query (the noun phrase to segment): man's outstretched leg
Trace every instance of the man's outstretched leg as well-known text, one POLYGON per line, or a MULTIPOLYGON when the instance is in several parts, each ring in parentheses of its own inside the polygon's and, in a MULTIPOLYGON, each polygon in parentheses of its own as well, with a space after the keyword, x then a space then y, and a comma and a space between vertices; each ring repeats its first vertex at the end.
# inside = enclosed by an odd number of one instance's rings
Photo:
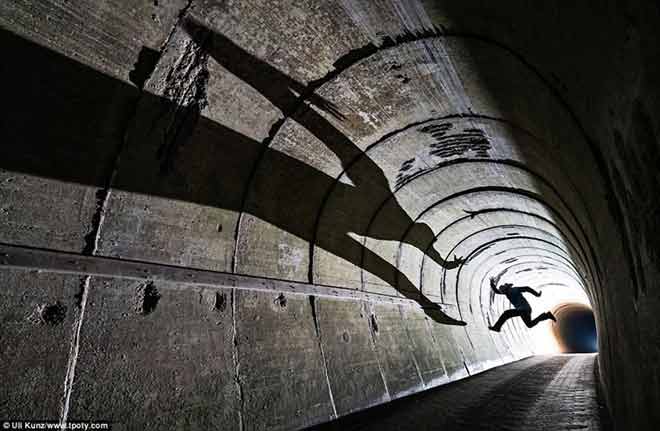
POLYGON ((511 309, 504 311, 495 324, 488 328, 496 332, 500 332, 502 326, 508 319, 519 316, 523 316, 526 314, 525 311, 516 309, 511 309))
POLYGON ((531 312, 523 317, 524 322, 528 328, 532 328, 542 321, 547 320, 552 320, 556 322, 555 316, 550 312, 546 312, 542 313, 535 318, 531 320, 531 312))

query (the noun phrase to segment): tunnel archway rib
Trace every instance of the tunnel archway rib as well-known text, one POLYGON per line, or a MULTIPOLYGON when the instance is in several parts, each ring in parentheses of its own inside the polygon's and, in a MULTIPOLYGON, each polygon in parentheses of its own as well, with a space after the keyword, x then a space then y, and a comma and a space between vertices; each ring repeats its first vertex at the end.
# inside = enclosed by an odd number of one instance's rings
MULTIPOLYGON (((569 269, 579 278, 580 274, 570 257, 564 254, 559 253, 555 251, 539 247, 527 246, 521 246, 517 247, 514 247, 503 250, 505 253, 498 253, 489 255, 485 264, 490 260, 498 258, 506 257, 506 258, 497 263, 493 264, 493 268, 498 265, 502 265, 513 259, 517 262, 521 259, 535 257, 549 259, 558 262, 562 262, 567 269, 569 269), (510 257, 506 254, 511 253, 510 257), (528 253, 526 254, 518 254, 520 253, 528 253)), ((487 272, 491 272, 492 268, 485 271, 487 272)))
MULTIPOLYGON (((484 271, 479 282, 479 286, 484 286, 486 282, 486 278, 492 275, 495 268, 504 266, 503 270, 499 271, 499 275, 503 272, 507 272, 513 268, 520 266, 528 266, 532 265, 545 264, 548 259, 553 261, 546 266, 552 266, 559 269, 559 272, 563 272, 569 276, 569 278, 575 280, 581 287, 581 281, 573 275, 569 275, 567 270, 572 270, 569 272, 573 272, 571 267, 566 264, 566 262, 547 256, 536 254, 532 254, 530 255, 518 255, 519 259, 529 258, 538 259, 523 262, 517 261, 513 264, 509 266, 503 261, 492 264, 484 271)), ((486 316, 487 310, 483 303, 484 296, 483 292, 480 292, 479 297, 479 308, 485 324, 488 324, 486 316)), ((473 273, 470 281, 470 285, 474 285, 472 281, 476 273, 473 273)), ((483 265, 484 266, 489 265, 487 260, 483 265)), ((473 309, 469 310, 473 313, 473 309)), ((470 302, 470 307, 473 305, 470 302)))
MULTIPOLYGON (((461 279, 456 279, 457 306, 462 310, 463 305, 467 305, 469 309, 470 321, 481 318, 485 326, 494 323, 487 318, 487 313, 484 309, 483 301, 488 294, 484 293, 483 289, 489 290, 484 279, 493 273, 493 269, 500 267, 499 274, 505 271, 510 271, 516 267, 527 267, 523 276, 531 276, 532 270, 541 265, 545 268, 542 275, 533 274, 542 278, 561 279, 567 279, 577 284, 576 288, 585 290, 579 277, 575 275, 574 269, 564 262, 556 259, 553 263, 545 260, 554 258, 545 256, 535 259, 520 262, 521 256, 514 253, 515 259, 501 259, 501 255, 484 254, 479 257, 479 263, 476 267, 471 265, 472 270, 469 275, 468 287, 464 288, 465 282, 461 283, 463 277, 461 273, 461 279), (481 273, 481 280, 476 288, 472 280, 481 273), (500 258, 499 262, 489 265, 493 258, 500 258), (479 314, 475 314, 473 307, 478 304, 479 314), (458 291, 463 292, 463 298, 458 297, 458 291)), ((528 343, 526 328, 519 322, 514 322, 511 328, 512 334, 518 344, 523 345, 528 343)), ((492 309, 495 315, 499 315, 503 310, 492 309)), ((466 320, 466 315, 461 313, 461 318, 466 320)), ((514 274, 514 278, 520 278, 520 274, 514 274)), ((467 334, 469 338, 474 334, 467 334)), ((503 300, 502 304, 507 303, 503 300)))
MULTIPOLYGON (((480 306, 483 310, 484 288, 489 293, 488 284, 485 278, 493 276, 498 278, 519 266, 526 266, 531 268, 508 275, 507 279, 529 276, 547 277, 536 270, 542 268, 544 272, 550 271, 550 266, 557 269, 562 273, 560 281, 569 281, 572 286, 582 291, 586 294, 588 290, 584 283, 584 281, 571 265, 564 260, 559 259, 564 257, 546 249, 534 250, 533 254, 526 254, 530 247, 524 246, 519 246, 516 251, 512 248, 506 248, 507 254, 498 253, 485 255, 476 267, 473 266, 467 283, 471 292, 474 285, 478 288, 480 306), (474 283, 474 277, 481 275, 478 285, 474 283), (493 263, 493 259, 498 261, 493 263)), ((469 294, 471 308, 474 294, 469 294)), ((557 276, 553 276, 551 280, 557 280, 557 276)))
MULTIPOLYGON (((430 175, 443 168, 453 166, 472 163, 479 164, 489 164, 507 166, 529 173, 548 187, 554 194, 575 221, 588 244, 590 244, 589 240, 583 225, 576 214, 553 185, 543 177, 522 164, 518 162, 509 160, 483 159, 470 159, 460 158, 445 162, 431 169, 425 171, 409 179, 392 193, 379 207, 372 218, 367 229, 370 229, 382 208, 386 206, 391 199, 396 199, 395 193, 399 190, 425 175, 430 175)), ((592 262, 598 262, 592 247, 588 246, 592 255, 592 262)), ((319 212, 318 221, 322 218, 324 207, 319 212)), ((423 211, 417 218, 418 219, 427 211, 423 211)), ((445 202, 443 199, 437 203, 445 202)), ((318 225, 315 231, 318 232, 318 225)), ((411 224, 408 229, 409 230, 413 224, 411 224)), ((369 237, 368 232, 365 236, 369 237)), ((578 236, 572 232, 574 236, 578 236)))
MULTIPOLYGON (((522 262, 517 262, 503 268, 507 271, 522 267, 522 269, 513 274, 514 278, 520 273, 525 272, 525 275, 534 275, 545 278, 553 278, 546 274, 553 273, 562 273, 569 279, 575 281, 577 287, 584 289, 582 282, 566 265, 555 261, 550 261, 548 257, 534 256, 537 260, 522 262), (538 269, 538 265, 543 265, 544 270, 538 269)), ((488 269, 481 278, 478 285, 480 290, 487 284, 485 279, 490 272, 488 269)), ((482 300, 483 296, 480 291, 479 298, 479 309, 483 315, 484 309, 482 300)), ((494 264, 491 268, 498 267, 505 264, 501 261, 494 264)), ((476 274, 473 273, 468 284, 474 285, 473 280, 476 274)), ((474 314, 471 300, 469 306, 470 312, 474 314)))
MULTIPOLYGON (((551 226, 558 231, 564 234, 565 231, 559 225, 560 222, 564 227, 568 229, 569 235, 566 235, 567 240, 570 242, 579 250, 580 254, 576 257, 580 258, 581 263, 593 278, 593 268, 588 264, 590 262, 584 249, 579 241, 570 227, 564 220, 560 219, 558 223, 544 216, 526 211, 510 208, 488 208, 486 209, 467 212, 469 215, 461 217, 451 222, 436 234, 433 242, 429 246, 437 241, 443 234, 451 229, 455 228, 460 224, 467 222, 471 222, 474 217, 482 214, 486 215, 500 213, 510 213, 518 215, 522 215, 536 219, 551 226)), ((441 203, 437 203, 427 209, 430 210, 441 203)), ((427 257, 423 256, 422 258, 424 262, 427 257)), ((545 208, 551 209, 549 206, 545 208)), ((424 263, 422 263, 422 271, 424 263)))
MULTIPOLYGON (((523 55, 503 42, 480 34, 464 32, 445 32, 444 36, 476 40, 499 48, 508 53, 522 64, 536 76, 545 88, 549 90, 555 99, 569 116, 581 134, 596 165, 599 179, 603 182, 604 188, 608 194, 613 194, 615 189, 613 181, 608 173, 606 160, 597 143, 589 134, 575 111, 556 86, 530 61, 523 55)), ((623 240, 624 253, 629 265, 636 295, 639 289, 639 281, 635 269, 635 264, 629 235, 624 224, 625 217, 622 205, 618 199, 608 200, 608 205, 614 212, 613 221, 623 240)))
MULTIPOLYGON (((462 238, 454 244, 448 253, 453 253, 465 242, 477 236, 486 234, 495 233, 501 229, 506 230, 513 228, 522 232, 526 230, 530 230, 541 233, 557 240, 562 244, 566 244, 569 248, 562 254, 554 253, 560 256, 569 263, 574 270, 579 274, 578 270, 573 264, 573 253, 568 250, 573 249, 574 252, 575 250, 574 246, 564 241, 564 238, 559 236, 544 229, 535 226, 521 225, 496 225, 479 229, 462 238)), ((422 273, 422 277, 420 281, 420 289, 425 291, 425 285, 423 275, 425 268, 421 268, 422 273)), ((447 271, 443 271, 441 285, 444 286, 446 282, 447 271)), ((513 239, 520 237, 518 236, 506 236, 513 239)), ((521 249, 526 247, 518 247, 521 249)), ((495 255, 492 257, 496 257, 499 255, 495 255)))
MULTIPOLYGON (((495 160, 473 159, 458 159, 444 163, 439 166, 421 173, 408 181, 385 199, 373 216, 369 224, 366 237, 370 237, 370 232, 375 221, 379 217, 381 212, 391 200, 396 200, 396 193, 405 187, 409 187, 416 181, 428 175, 432 175, 441 169, 451 167, 473 163, 476 164, 491 164, 495 165, 502 164, 508 167, 513 165, 505 162, 495 160)), ((547 186, 553 193, 565 211, 569 213, 571 217, 576 223, 587 243, 590 244, 589 239, 583 226, 578 217, 572 209, 554 187, 544 178, 538 174, 534 173, 535 178, 547 186)), ((530 172, 528 168, 523 168, 515 163, 512 167, 526 173, 530 172)), ((526 193, 531 196, 532 195, 540 196, 539 194, 526 190, 521 193, 526 193)), ((593 247, 589 247, 592 251, 594 262, 597 262, 593 247)), ((461 195, 459 193, 445 199, 449 199, 461 195)), ((408 231, 415 225, 411 223, 408 227, 408 231)), ((367 238, 363 240, 366 246, 367 238)), ((440 200, 441 204, 445 200, 440 200)), ((406 238, 405 234, 402 238, 406 238)))
MULTIPOLYGON (((492 254, 489 258, 493 259, 497 257, 505 255, 507 253, 521 253, 527 251, 529 251, 537 254, 541 252, 549 254, 559 259, 563 259, 567 264, 571 265, 572 268, 577 271, 577 269, 574 264, 569 255, 565 253, 563 254, 553 250, 549 250, 545 248, 523 245, 525 246, 511 247, 496 253, 492 254)), ((514 254, 514 255, 504 260, 504 262, 509 261, 514 258, 517 259, 518 254, 514 254)), ((421 285, 423 288, 423 283, 421 285)), ((442 293, 442 288, 440 292, 442 293)))
MULTIPOLYGON (((308 91, 304 98, 302 96, 298 102, 298 105, 302 105, 305 99, 312 96, 308 94, 312 94, 319 88, 324 84, 332 80, 333 79, 345 70, 349 68, 353 64, 357 64, 358 61, 351 64, 347 64, 343 65, 341 69, 335 69, 329 74, 327 79, 322 79, 315 81, 314 85, 315 89, 308 91)), ((372 56, 376 51, 368 53, 372 56)), ((365 58, 364 56, 360 61, 365 58)), ((240 226, 240 220, 238 224, 240 226)))
MULTIPOLYGON (((562 238, 538 228, 529 226, 494 226, 494 227, 483 229, 467 236, 460 241, 451 249, 450 253, 452 253, 464 243, 478 235, 501 228, 509 228, 513 227, 518 229, 531 230, 554 239, 557 239, 560 244, 565 244, 562 238)), ((460 302, 458 299, 458 291, 460 284, 460 278, 461 272, 466 265, 470 263, 473 251, 466 256, 464 264, 460 266, 457 272, 455 281, 457 304, 460 312, 460 302)), ((447 287, 447 283, 446 279, 447 275, 446 271, 443 272, 443 289, 447 287)), ((470 293, 472 290, 472 285, 468 284, 467 296, 470 297, 470 293)), ((503 237, 506 238, 526 238, 522 235, 512 237, 503 237)), ((569 257, 570 253, 568 250, 562 249, 569 257)), ((479 246, 474 249, 478 250, 482 247, 479 246)), ((559 247, 556 243, 551 243, 558 247, 559 247)), ((489 260, 487 256, 486 261, 489 260)), ((584 283, 584 280, 580 284, 584 283)))
MULTIPOLYGON (((506 271, 507 273, 515 268, 521 267, 525 266, 525 272, 533 273, 535 270, 537 274, 541 271, 546 271, 550 267, 554 268, 559 272, 565 273, 567 277, 574 280, 577 286, 584 290, 586 287, 580 276, 571 265, 560 259, 538 254, 527 254, 525 255, 516 255, 516 261, 508 265, 503 260, 493 263, 489 262, 491 255, 482 264, 482 266, 488 266, 489 269, 483 271, 484 273, 478 284, 473 283, 475 272, 473 272, 468 283, 471 286, 484 286, 486 274, 491 273, 493 268, 497 267, 504 266, 502 272, 506 271), (527 258, 531 258, 536 260, 524 260, 527 258), (534 266, 531 268, 526 268, 529 266, 534 266)), ((516 271, 513 275, 514 277, 521 272, 516 271)))
MULTIPOLYGON (((556 239, 562 243, 567 245, 572 252, 568 251, 566 256, 570 259, 572 257, 577 257, 580 263, 584 266, 583 270, 587 270, 586 262, 582 261, 579 257, 577 248, 570 241, 566 242, 564 236, 560 236, 545 229, 535 226, 520 224, 497 224, 499 225, 490 226, 479 229, 463 237, 452 246, 448 253, 452 254, 456 252, 456 249, 462 245, 465 242, 476 236, 487 232, 491 232, 500 229, 509 230, 507 229, 515 228, 523 231, 527 229, 543 233, 556 239)), ((515 238, 520 236, 520 232, 515 232, 517 235, 506 235, 510 237, 515 238)), ((556 232, 561 233, 561 230, 556 232)))
POLYGON ((587 296, 588 289, 579 273, 566 258, 566 256, 549 248, 543 248, 532 245, 522 245, 515 247, 505 247, 505 243, 500 243, 490 248, 488 254, 484 253, 480 257, 477 265, 473 265, 467 277, 469 276, 468 285, 480 291, 479 296, 480 301, 490 293, 488 278, 493 277, 501 281, 503 277, 509 282, 513 279, 535 278, 534 282, 537 287, 542 280, 536 280, 536 278, 551 278, 541 284, 547 284, 549 288, 563 286, 567 288, 576 289, 587 296), (549 277, 550 265, 554 268, 561 268, 562 275, 558 278, 554 275, 549 277), (492 253, 499 248, 503 248, 503 252, 492 253), (523 270, 515 270, 523 266, 523 270), (479 282, 474 282, 476 277, 479 282))
MULTIPOLYGON (((470 251, 465 257, 465 263, 460 266, 455 277, 456 286, 455 287, 455 294, 456 298, 459 298, 459 283, 461 272, 465 266, 469 262, 484 251, 491 245, 503 242, 515 240, 525 240, 539 242, 566 252, 561 246, 542 238, 527 236, 518 236, 514 237, 505 237, 497 238, 481 244, 470 251)), ((461 319, 462 319, 462 312, 461 310, 460 301, 457 301, 457 310, 461 319)), ((447 288, 446 283, 443 288, 447 288)))
MULTIPOLYGON (((311 258, 310 261, 310 272, 313 272, 313 270, 311 267, 313 265, 313 261, 311 258)), ((237 224, 237 229, 240 229, 241 222, 240 218, 239 221, 237 224)), ((255 164, 255 171, 258 169, 255 164)), ((245 211, 241 211, 241 214, 245 213, 243 212, 245 211)), ((312 93, 315 91, 313 90, 310 92, 312 93)), ((569 206, 569 210, 570 212, 570 208, 569 206)), ((335 74, 338 75, 339 73, 335 74)), ((329 78, 328 81, 330 80, 329 78)), ((238 237, 238 232, 237 235, 238 237)), ((597 263, 597 258, 596 261, 597 263)), ((301 101, 300 103, 302 103, 301 101)), ((251 182, 250 180, 249 182, 251 182)), ((257 163, 258 165, 258 162, 257 163)))
MULTIPOLYGON (((539 220, 552 226, 559 231, 563 232, 563 230, 555 221, 541 215, 512 208, 488 208, 472 212, 468 215, 454 220, 437 233, 433 242, 429 243, 429 247, 440 238, 445 231, 460 223, 470 220, 477 215, 501 212, 510 212, 516 214, 520 214, 538 219, 539 220)), ((574 232, 569 229, 568 231, 570 235, 569 241, 572 239, 580 250, 582 258, 586 260, 586 254, 582 246, 582 243, 574 236, 574 232)), ((420 267, 420 273, 419 277, 420 283, 420 289, 423 285, 424 266, 427 260, 426 255, 424 253, 420 267)), ((590 276, 593 280, 593 269, 589 264, 585 269, 589 271, 590 276)))
MULTIPOLYGON (((503 124, 527 136, 542 147, 548 145, 544 141, 526 129, 506 119, 470 112, 431 117, 417 122, 410 123, 403 127, 385 134, 367 146, 363 153, 357 156, 334 180, 334 185, 328 190, 323 199, 316 219, 313 238, 317 237, 320 223, 323 216, 324 210, 330 196, 333 192, 335 187, 346 174, 349 169, 362 157, 368 157, 371 152, 390 139, 405 132, 417 127, 439 121, 473 119, 503 124)), ((482 161, 487 161, 515 166, 527 171, 538 178, 558 195, 560 195, 553 184, 520 161, 509 159, 471 159, 459 157, 439 164, 433 168, 441 168, 455 163, 471 161, 477 162, 482 161)), ((561 176, 568 184, 570 189, 574 194, 586 216, 587 221, 593 220, 590 210, 583 198, 583 194, 579 193, 576 186, 569 175, 565 174, 561 176)), ((314 262, 314 247, 316 240, 310 242, 310 261, 314 262)), ((555 165, 562 172, 564 166, 550 153, 555 165)), ((313 277, 310 273, 310 281, 313 281, 313 277)), ((426 169, 422 174, 430 172, 426 169)), ((405 183, 396 188, 404 187, 405 183)), ((408 179, 413 180, 417 175, 408 179)), ((593 260, 598 262, 594 255, 593 260)), ((310 267, 310 272, 314 270, 310 267)))
MULTIPOLYGON (((437 202, 436 205, 456 198, 467 194, 485 192, 493 192, 493 191, 509 193, 514 195, 523 196, 531 199, 542 204, 543 206, 547 208, 561 220, 563 224, 569 226, 569 225, 564 216, 551 205, 546 202, 541 196, 528 190, 497 186, 487 186, 483 187, 479 187, 462 191, 446 197, 437 202)), ((575 232, 570 229, 573 235, 576 236, 575 232)), ((583 265, 587 266, 585 262, 583 265)), ((451 257, 451 254, 447 255, 451 257)))

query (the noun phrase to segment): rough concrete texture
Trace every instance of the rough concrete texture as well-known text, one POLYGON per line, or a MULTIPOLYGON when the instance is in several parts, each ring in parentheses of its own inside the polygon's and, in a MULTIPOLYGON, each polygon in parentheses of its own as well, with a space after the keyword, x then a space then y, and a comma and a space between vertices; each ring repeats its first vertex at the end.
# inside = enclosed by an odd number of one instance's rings
POLYGON ((653 0, 558 3, 421 0, 352 0, 26 1, 0 2, 0 75, 8 102, 0 123, 0 276, 3 286, 0 418, 111 419, 119 428, 278 429, 303 428, 535 354, 535 335, 516 320, 495 335, 486 329, 509 304, 489 292, 489 277, 553 292, 585 292, 594 309, 599 336, 600 384, 617 429, 649 429, 660 422, 659 325, 660 245, 658 239, 660 64, 658 57, 660 9, 653 0))
POLYGON ((118 429, 177 427, 189 429, 236 428, 239 422, 236 377, 234 362, 231 291, 212 289, 189 289, 173 283, 149 282, 94 278, 90 282, 90 292, 86 298, 85 319, 78 339, 79 347, 75 375, 69 409, 70 420, 93 420, 101 417, 116 423, 118 429))

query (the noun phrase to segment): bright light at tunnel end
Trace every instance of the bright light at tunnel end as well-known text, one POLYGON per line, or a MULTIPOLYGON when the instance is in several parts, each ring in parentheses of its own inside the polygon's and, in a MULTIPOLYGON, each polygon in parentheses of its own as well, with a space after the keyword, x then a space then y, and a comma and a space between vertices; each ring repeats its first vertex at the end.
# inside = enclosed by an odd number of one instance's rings
MULTIPOLYGON (((539 299, 528 294, 526 296, 533 310, 532 317, 537 315, 546 311, 552 311, 566 304, 579 304, 591 309, 590 303, 586 294, 581 288, 573 286, 548 286, 537 289, 542 291, 542 295, 539 299)), ((562 353, 562 348, 553 329, 558 323, 550 321, 545 321, 530 330, 530 335, 533 345, 533 350, 535 354, 555 354, 562 353)))

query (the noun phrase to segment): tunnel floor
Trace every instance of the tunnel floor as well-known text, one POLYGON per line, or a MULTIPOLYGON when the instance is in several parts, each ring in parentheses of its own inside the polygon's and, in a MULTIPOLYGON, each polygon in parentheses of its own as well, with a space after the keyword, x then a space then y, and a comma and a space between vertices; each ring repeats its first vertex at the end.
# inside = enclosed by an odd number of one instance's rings
POLYGON ((311 429, 320 430, 441 430, 445 431, 458 430, 606 430, 610 428, 606 409, 598 394, 596 382, 597 354, 564 354, 547 356, 536 356, 490 370, 469 378, 347 416, 311 429))

